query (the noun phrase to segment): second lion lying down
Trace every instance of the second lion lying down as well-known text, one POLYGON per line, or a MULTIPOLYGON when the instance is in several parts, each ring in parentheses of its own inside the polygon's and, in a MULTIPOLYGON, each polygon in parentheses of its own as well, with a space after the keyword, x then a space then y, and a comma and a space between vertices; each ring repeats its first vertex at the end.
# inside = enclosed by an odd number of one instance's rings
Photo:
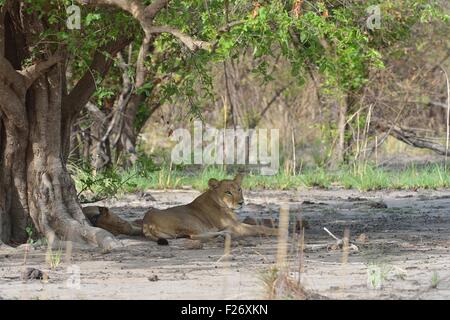
MULTIPOLYGON (((242 175, 237 175, 234 179, 230 180, 227 179, 219 181, 215 179, 210 179, 208 183, 209 189, 198 197, 188 204, 169 208, 162 210, 152 208, 146 213, 142 222, 142 233, 147 237, 159 243, 165 243, 167 239, 184 238, 188 238, 196 240, 203 240, 226 234, 230 234, 234 237, 238 237, 262 235, 273 236, 278 235, 278 229, 259 225, 253 225, 242 223, 236 217, 234 210, 241 208, 244 202, 241 186, 242 179, 242 175)), ((121 224, 125 223, 131 224, 108 212, 105 216, 104 221, 101 225, 97 225, 98 219, 92 219, 87 215, 91 222, 95 226, 101 227, 115 234, 120 233, 132 235, 136 235, 136 225, 131 228, 120 228, 121 232, 117 229, 117 218, 121 220, 121 224), (133 231, 130 233, 126 232, 129 229, 133 231), (110 224, 105 220, 111 220, 110 224)), ((86 208, 85 213, 93 211, 86 208)), ((135 222, 140 224, 140 220, 135 222)))

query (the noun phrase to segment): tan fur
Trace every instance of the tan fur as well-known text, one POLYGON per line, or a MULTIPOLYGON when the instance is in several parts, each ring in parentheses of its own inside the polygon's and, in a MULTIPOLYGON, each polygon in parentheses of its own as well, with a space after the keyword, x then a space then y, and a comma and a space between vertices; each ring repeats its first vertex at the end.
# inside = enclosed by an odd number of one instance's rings
POLYGON ((250 225, 239 222, 233 210, 240 208, 244 202, 241 187, 242 176, 238 175, 232 180, 225 180, 219 181, 215 179, 210 179, 208 183, 209 189, 198 197, 191 203, 162 210, 152 208, 145 215, 143 221, 143 232, 145 236, 155 241, 159 239, 190 238, 202 240, 229 233, 235 237, 263 235, 268 235, 273 236, 278 234, 277 229, 256 225, 250 225))
POLYGON ((83 207, 83 212, 93 225, 93 226, 101 228, 106 230, 110 232, 114 235, 122 234, 134 236, 142 235, 142 228, 127 221, 110 212, 108 208, 104 207, 96 206, 83 207))

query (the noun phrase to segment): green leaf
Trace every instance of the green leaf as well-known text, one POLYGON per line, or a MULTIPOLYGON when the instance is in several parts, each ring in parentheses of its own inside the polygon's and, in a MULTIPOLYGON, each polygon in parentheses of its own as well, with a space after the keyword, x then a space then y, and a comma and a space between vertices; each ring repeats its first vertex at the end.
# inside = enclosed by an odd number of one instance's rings
POLYGON ((98 13, 88 13, 85 19, 85 25, 87 26, 91 25, 92 22, 100 20, 102 17, 102 15, 98 13))

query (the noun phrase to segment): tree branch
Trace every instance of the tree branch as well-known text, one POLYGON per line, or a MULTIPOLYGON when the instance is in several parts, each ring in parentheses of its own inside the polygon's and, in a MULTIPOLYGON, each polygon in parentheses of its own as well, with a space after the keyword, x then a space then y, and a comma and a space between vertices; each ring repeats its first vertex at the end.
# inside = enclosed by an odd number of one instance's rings
POLYGON ((169 33, 176 37, 178 39, 191 50, 194 51, 198 49, 207 49, 213 47, 210 43, 203 41, 194 39, 190 36, 183 33, 178 29, 168 26, 155 26, 152 24, 155 17, 169 1, 167 0, 156 0, 146 7, 145 8, 141 1, 131 0, 76 0, 80 3, 90 5, 112 5, 120 8, 125 11, 129 12, 135 19, 139 21, 147 37, 148 37, 152 34, 169 33))
POLYGON ((21 97, 17 96, 17 95, 11 87, 0 83, 0 112, 7 118, 17 127, 23 129, 27 128, 26 114, 25 105, 25 94, 21 97))
POLYGON ((86 110, 96 118, 98 122, 102 123, 102 124, 106 122, 107 118, 105 114, 94 104, 89 101, 85 106, 86 110))
POLYGON ((208 49, 212 48, 212 44, 205 41, 197 40, 175 28, 168 26, 152 26, 147 29, 147 33, 157 33, 155 34, 164 33, 169 33, 177 38, 186 46, 192 51, 199 49, 208 49))
POLYGON ((64 112, 69 112, 69 114, 74 115, 78 114, 88 101, 96 89, 96 84, 94 74, 97 73, 103 79, 114 61, 111 57, 117 56, 115 55, 132 41, 129 39, 121 38, 97 50, 94 56, 91 64, 88 70, 77 83, 68 95, 65 96, 62 103, 64 112))
POLYGON ((292 80, 286 85, 280 88, 276 91, 274 96, 272 98, 267 104, 261 113, 260 116, 262 118, 271 106, 280 96, 286 89, 294 83, 294 80, 292 80))
POLYGON ((0 55, 0 79, 4 80, 5 82, 8 86, 12 86, 23 85, 24 83, 24 79, 20 73, 16 71, 9 61, 2 55, 0 55))
POLYGON ((409 145, 414 147, 428 149, 433 151, 441 155, 446 155, 446 147, 438 143, 435 143, 417 135, 414 131, 402 128, 396 125, 389 126, 384 123, 377 122, 376 125, 377 128, 383 131, 388 131, 391 136, 409 145))
POLYGON ((143 40, 142 44, 139 51, 138 57, 136 63, 136 72, 135 85, 137 89, 141 88, 145 83, 145 79, 147 75, 148 71, 146 66, 145 65, 145 60, 147 57, 150 51, 150 46, 152 45, 153 41, 153 37, 146 35, 143 40))
POLYGON ((218 29, 219 34, 220 33, 224 33, 229 31, 232 27, 246 23, 245 22, 245 20, 236 20, 234 21, 228 22, 223 26, 218 29))
POLYGON ((97 6, 101 5, 110 6, 114 6, 118 7, 123 10, 129 12, 133 17, 139 21, 144 21, 144 15, 145 7, 141 1, 137 0, 75 0, 80 4, 97 6))
POLYGON ((38 77, 42 75, 42 73, 55 64, 63 60, 63 57, 57 54, 55 54, 48 59, 44 61, 40 61, 18 72, 25 78, 25 84, 26 88, 29 88, 38 77))
POLYGON ((144 13, 147 18, 153 20, 156 15, 171 1, 169 0, 154 0, 152 3, 145 8, 144 13))
POLYGON ((25 107, 25 99, 26 89, 24 85, 25 79, 16 71, 8 60, 2 55, 0 55, 0 109, 5 117, 9 119, 13 124, 19 128, 25 128, 27 125, 25 107))

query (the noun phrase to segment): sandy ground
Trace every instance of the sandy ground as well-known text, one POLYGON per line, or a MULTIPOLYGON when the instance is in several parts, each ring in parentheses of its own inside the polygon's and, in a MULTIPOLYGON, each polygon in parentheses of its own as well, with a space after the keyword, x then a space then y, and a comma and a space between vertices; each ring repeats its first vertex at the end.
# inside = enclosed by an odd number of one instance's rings
MULTIPOLYGON (((450 299, 450 191, 428 191, 408 192, 402 191, 362 192, 343 190, 306 190, 302 191, 262 191, 245 193, 246 205, 238 212, 239 218, 249 217, 278 219, 280 205, 288 205, 292 216, 301 214, 311 226, 306 230, 302 283, 307 290, 315 292, 332 299, 450 299), (333 239, 324 231, 324 226, 340 238, 347 227, 350 231, 350 241, 358 246, 358 251, 349 253, 346 263, 342 250, 331 250, 324 245, 333 243, 333 239), (373 282, 377 288, 367 284, 373 282)), ((267 295, 262 278, 275 263, 277 252, 277 239, 256 237, 232 241, 230 258, 224 258, 224 239, 218 239, 205 244, 202 249, 187 250, 183 239, 171 241, 169 246, 161 246, 142 238, 118 237, 124 246, 108 254, 92 248, 74 248, 61 254, 62 261, 53 271, 46 259, 46 247, 36 245, 27 252, 24 246, 13 249, 0 246, 0 299, 264 299, 267 295), (34 267, 48 273, 49 279, 22 281, 20 275, 25 267, 34 267)), ((120 199, 99 202, 127 219, 141 218, 149 206, 161 208, 189 202, 200 193, 190 190, 168 191, 149 191, 155 200, 145 194, 124 196, 120 199)), ((299 263, 298 242, 292 238, 289 243, 288 269, 292 278, 298 278, 299 263)))

